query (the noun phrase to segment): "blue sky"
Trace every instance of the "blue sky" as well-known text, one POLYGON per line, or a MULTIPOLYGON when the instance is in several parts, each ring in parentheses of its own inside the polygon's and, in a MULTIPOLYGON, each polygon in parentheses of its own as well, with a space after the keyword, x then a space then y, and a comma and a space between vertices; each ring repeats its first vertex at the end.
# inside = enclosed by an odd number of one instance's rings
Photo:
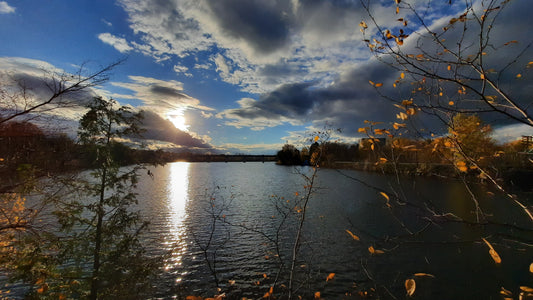
MULTIPOLYGON (((91 69, 125 58, 125 62, 114 69, 110 80, 94 92, 150 112, 152 118, 173 119, 182 132, 176 134, 188 137, 189 141, 179 145, 185 148, 193 144, 223 153, 274 153, 287 141, 298 144, 302 137, 322 128, 326 124, 344 131, 336 137, 347 142, 354 142, 359 137, 357 131, 366 119, 393 122, 395 113, 388 103, 375 93, 367 81, 397 76, 396 72, 375 61, 362 39, 358 23, 369 18, 357 1, 280 0, 276 1, 246 0, 181 0, 169 1, 121 0, 61 1, 7 0, 0 3, 0 70, 22 69, 22 65, 40 66, 74 72, 84 63, 91 69)), ((376 1, 372 8, 379 23, 388 25, 395 19, 393 1, 376 1)), ((435 5, 431 19, 435 24, 458 13, 435 5)), ((153 121, 161 130, 176 131, 159 119, 153 121)), ((523 0, 520 5, 510 6, 511 15, 525 5, 523 0)))

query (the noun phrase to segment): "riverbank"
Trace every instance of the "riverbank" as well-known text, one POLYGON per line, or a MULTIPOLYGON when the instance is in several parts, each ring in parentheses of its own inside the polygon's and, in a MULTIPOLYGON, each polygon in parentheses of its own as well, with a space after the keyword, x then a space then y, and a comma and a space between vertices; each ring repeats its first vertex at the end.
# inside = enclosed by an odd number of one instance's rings
MULTIPOLYGON (((379 163, 379 164, 368 162, 335 161, 331 166, 327 166, 328 168, 357 170, 371 172, 378 172, 388 174, 393 174, 397 173, 402 175, 411 176, 422 176, 444 178, 459 178, 459 174, 465 174, 458 172, 455 166, 451 164, 427 163, 379 163)), ((510 166, 501 169, 497 180, 499 180, 508 188, 512 190, 518 190, 524 192, 533 192, 533 169, 523 169, 510 166)), ((466 174, 472 179, 480 178, 476 174, 466 174)))

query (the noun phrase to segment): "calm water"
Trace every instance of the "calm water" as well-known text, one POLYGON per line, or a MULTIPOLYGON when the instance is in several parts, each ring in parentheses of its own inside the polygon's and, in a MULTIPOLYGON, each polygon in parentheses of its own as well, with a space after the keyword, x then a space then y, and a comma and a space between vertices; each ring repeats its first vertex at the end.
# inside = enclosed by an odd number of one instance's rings
MULTIPOLYGON (((533 250, 530 246, 510 241, 512 235, 531 241, 533 237, 532 231, 502 231, 489 224, 482 233, 481 228, 457 223, 444 223, 431 225, 415 236, 407 236, 403 226, 414 232, 422 229, 427 223, 418 209, 408 204, 393 212, 405 222, 401 226, 387 208, 385 198, 372 188, 344 176, 335 170, 319 170, 316 186, 321 188, 312 195, 305 225, 300 259, 297 263, 298 278, 305 282, 299 291, 304 296, 319 290, 325 299, 339 299, 357 289, 377 289, 380 298, 405 298, 404 281, 417 273, 428 273, 436 277, 416 277, 417 289, 414 296, 421 299, 500 299, 499 291, 502 286, 516 293, 521 285, 533 286, 533 274, 529 273, 529 266, 533 261, 533 250), (493 262, 481 237, 490 240, 504 262, 498 266, 493 262), (369 255, 368 246, 384 250, 385 254, 369 255), (361 238, 356 242, 345 231, 350 230, 361 238), (336 273, 334 280, 325 282, 329 273, 336 273), (400 240, 396 236, 406 236, 400 240)), ((139 186, 139 197, 143 213, 151 222, 150 232, 144 237, 153 253, 170 252, 156 284, 159 291, 157 297, 167 299, 191 294, 211 297, 217 292, 202 250, 207 248, 211 264, 216 257, 215 269, 222 290, 230 298, 259 298, 266 293, 276 277, 279 265, 273 245, 266 237, 274 238, 279 227, 280 250, 283 258, 288 258, 295 236, 293 219, 289 219, 280 227, 282 216, 276 208, 276 203, 290 206, 295 197, 301 197, 304 193, 305 181, 300 173, 310 175, 312 170, 308 168, 278 166, 272 163, 179 163, 150 169, 154 177, 144 176, 139 186), (216 222, 213 230, 213 214, 219 214, 226 222, 216 222)), ((345 174, 392 193, 396 191, 417 204, 427 202, 434 211, 451 211, 465 220, 475 220, 473 200, 462 183, 424 178, 409 179, 402 182, 403 191, 397 190, 394 177, 354 171, 341 171, 345 174)), ((498 221, 530 228, 520 212, 504 198, 489 195, 479 187, 471 192, 483 194, 478 200, 485 213, 499 215, 504 210, 506 217, 498 221)), ((282 269, 280 283, 287 276, 287 269, 282 269)), ((523 198, 531 204, 531 195, 523 198)))

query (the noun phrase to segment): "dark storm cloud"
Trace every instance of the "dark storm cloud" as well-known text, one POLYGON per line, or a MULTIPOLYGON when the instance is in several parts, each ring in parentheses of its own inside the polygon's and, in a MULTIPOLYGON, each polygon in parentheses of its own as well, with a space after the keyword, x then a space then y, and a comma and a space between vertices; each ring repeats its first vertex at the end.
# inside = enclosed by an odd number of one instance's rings
POLYGON ((316 87, 316 82, 304 83, 286 84, 271 92, 261 95, 257 101, 247 102, 236 109, 228 110, 223 114, 230 119, 261 119, 282 120, 293 119, 305 122, 312 121, 319 122, 324 121, 333 122, 335 126, 346 128, 354 128, 356 123, 362 124, 364 119, 373 120, 393 119, 395 115, 390 109, 390 103, 377 95, 374 89, 367 81, 376 78, 380 78, 385 81, 393 80, 389 70, 383 64, 378 64, 373 69, 368 68, 375 63, 368 63, 338 79, 336 83, 326 87, 316 87))
POLYGON ((287 12, 282 9, 285 5, 272 5, 272 3, 256 0, 218 0, 216 1, 207 1, 207 4, 212 11, 214 17, 224 33, 236 39, 245 40, 251 45, 256 52, 261 53, 270 53, 288 44, 290 39, 290 25, 288 20, 285 16, 287 12))
MULTIPOLYGON (((398 101, 415 97, 416 103, 423 103, 428 100, 427 95, 411 94, 413 87, 408 83, 395 88, 391 85, 399 77, 400 72, 375 59, 355 65, 353 69, 340 75, 334 83, 327 85, 319 82, 286 84, 260 96, 258 100, 242 102, 240 108, 224 111, 223 116, 237 121, 242 120, 244 124, 253 124, 254 119, 261 120, 266 118, 279 121, 270 125, 273 126, 294 120, 319 124, 327 121, 339 127, 356 132, 356 128, 364 126, 364 120, 391 122, 399 121, 395 115, 400 111, 393 107, 391 102, 383 97, 369 84, 369 80, 384 84, 378 89, 381 94, 390 96, 398 101)), ((524 107, 529 107, 530 113, 533 108, 530 96, 533 92, 533 85, 527 84, 525 77, 530 71, 525 67, 533 56, 533 49, 527 46, 531 39, 526 31, 517 29, 526 27, 527 18, 516 18, 517 13, 523 15, 528 5, 524 2, 515 4, 513 1, 501 14, 491 33, 492 47, 487 48, 487 53, 484 57, 484 68, 495 68, 498 72, 486 75, 496 81, 519 103, 524 107), (512 39, 519 42, 503 46, 512 39), (515 76, 521 72, 522 80, 515 76), (518 56, 525 48, 525 53, 518 56)), ((456 42, 463 38, 464 46, 472 49, 479 35, 472 23, 465 35, 461 37, 462 25, 448 32, 446 38, 450 48, 458 47, 456 42)), ((427 129, 437 131, 442 125, 438 120, 427 115, 417 114, 413 121, 427 129)), ((422 39, 423 44, 417 44, 415 40, 406 41, 402 49, 405 53, 418 53, 416 47, 422 45, 428 53, 437 52, 431 42, 426 42, 422 39)), ((479 102, 474 101, 476 96, 472 93, 467 95, 462 108, 480 108, 479 102)), ((495 124, 502 124, 508 117, 492 114, 483 114, 483 118, 495 124)), ((472 78, 471 85, 481 84, 479 74, 469 69, 465 69, 462 74, 468 78, 472 78)), ((457 85, 446 90, 446 83, 441 83, 449 99, 458 102, 457 85)), ((433 66, 437 72, 450 76, 445 65, 439 67, 433 66)), ((389 59, 383 56, 382 61, 389 59)))
POLYGON ((164 96, 174 97, 183 98, 189 98, 188 96, 171 87, 159 86, 161 85, 154 84, 149 88, 150 92, 164 96))
POLYGON ((191 149, 195 148, 206 149, 212 149, 212 146, 199 138, 195 137, 188 133, 180 130, 173 126, 173 124, 169 121, 164 119, 154 112, 148 111, 143 111, 143 115, 144 117, 142 127, 145 131, 142 133, 142 137, 146 139, 170 142, 182 147, 191 149))

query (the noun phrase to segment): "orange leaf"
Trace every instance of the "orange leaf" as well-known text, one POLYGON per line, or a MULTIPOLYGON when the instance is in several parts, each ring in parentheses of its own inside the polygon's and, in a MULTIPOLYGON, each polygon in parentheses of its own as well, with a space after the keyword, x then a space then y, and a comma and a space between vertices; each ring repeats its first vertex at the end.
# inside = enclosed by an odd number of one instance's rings
POLYGON ((408 296, 412 296, 414 294, 416 287, 416 283, 414 279, 408 279, 405 281, 405 285, 406 291, 408 296))
POLYGON ((314 142, 317 142, 319 140, 319 136, 318 135, 314 137, 314 142))
POLYGON ((448 65, 447 68, 449 72, 451 69, 451 65, 448 65))
POLYGON ((377 83, 376 82, 375 87, 379 87, 383 86, 383 83, 377 83))
POLYGON ((406 127, 406 124, 398 123, 394 122, 396 123, 393 123, 393 128, 397 130, 397 129, 406 127))
MULTIPOLYGON (((345 230, 353 239, 358 241, 360 240, 359 237, 354 234, 349 230, 345 230)), ((532 265, 533 267, 533 264, 532 265)))
POLYGON ((516 77, 517 78, 521 78, 523 76, 521 74, 517 74, 516 77))
POLYGON ((530 273, 533 273, 533 263, 531 263, 529 269, 530 273))
POLYGON ((451 106, 455 105, 454 104, 454 102, 453 101, 449 101, 448 105, 449 104, 451 106))
POLYGON ((321 297, 321 293, 319 292, 315 292, 314 295, 314 299, 320 299, 321 297))
POLYGON ((359 24, 359 26, 365 29, 368 28, 367 24, 363 21, 362 20, 359 24))
POLYGON ((496 264, 500 264, 502 261, 499 255, 494 249, 490 249, 489 252, 489 253, 493 259, 496 264))
POLYGON ((369 80, 369 83, 373 86, 376 84, 374 82, 369 80))
POLYGON ((482 238, 482 240, 486 243, 489 248, 489 253, 496 264, 500 264, 502 261, 500 257, 496 251, 495 251, 493 247, 486 239, 482 238))
POLYGON ((400 74, 400 78, 403 79, 405 78, 405 74, 403 72, 400 74))
POLYGON ((373 246, 370 246, 368 249, 368 250, 371 254, 375 254, 375 250, 373 246))
POLYGON ((501 287, 500 294, 506 296, 512 297, 512 292, 511 292, 503 287, 501 287))
POLYGON ((331 273, 327 276, 326 281, 333 280, 335 276, 335 273, 331 273))
POLYGON ((460 170, 459 171, 463 172, 467 172, 468 170, 468 169, 465 162, 461 161, 459 161, 456 163, 456 167, 460 170))

